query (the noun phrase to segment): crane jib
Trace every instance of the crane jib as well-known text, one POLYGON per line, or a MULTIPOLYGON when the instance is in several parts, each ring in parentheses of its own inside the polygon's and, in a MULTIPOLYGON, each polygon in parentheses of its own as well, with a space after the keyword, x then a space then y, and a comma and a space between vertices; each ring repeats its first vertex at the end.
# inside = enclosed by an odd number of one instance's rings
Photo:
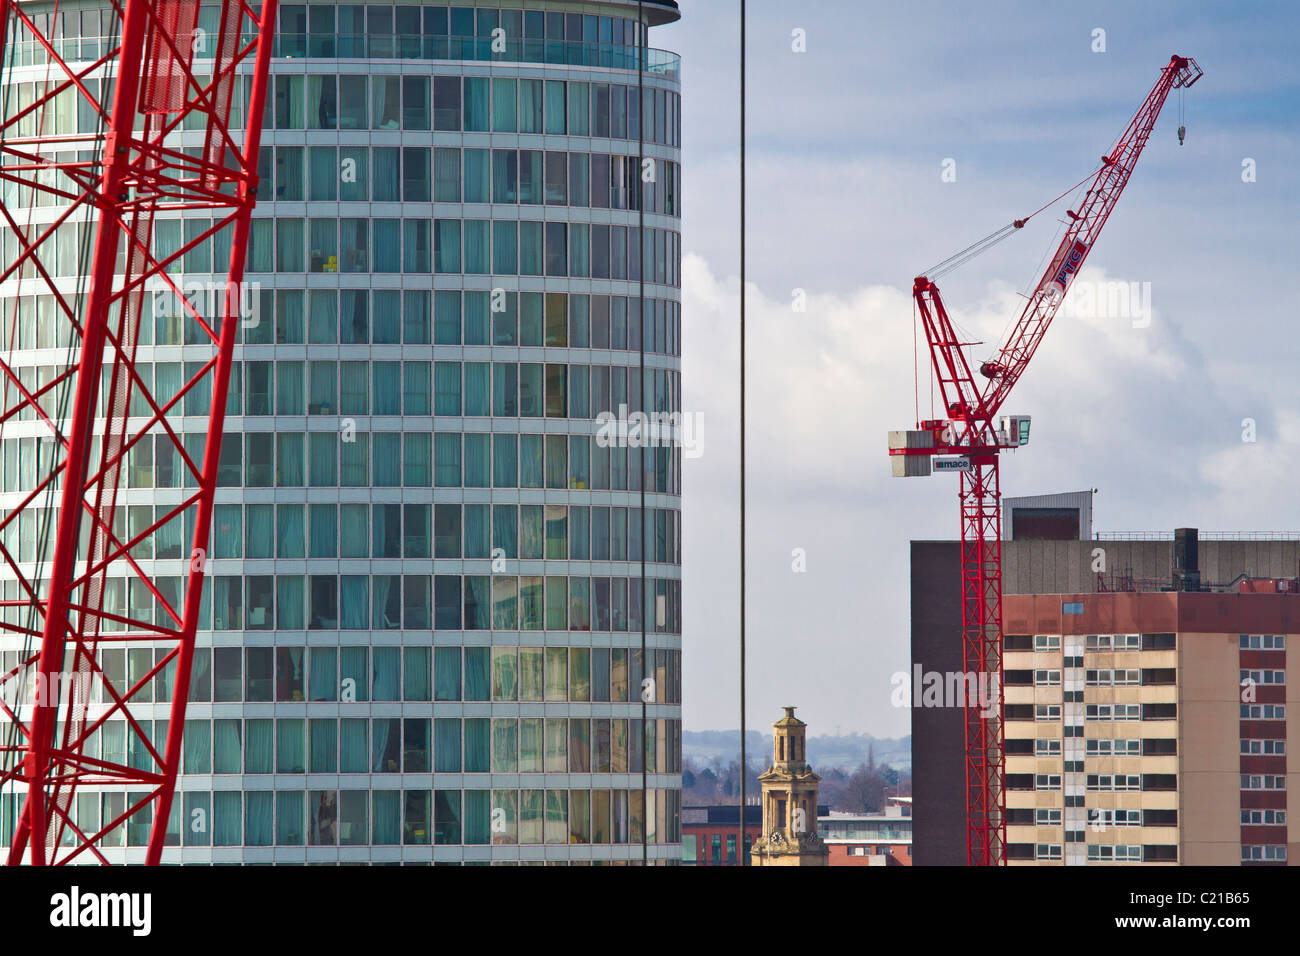
POLYGON ((1052 283, 1059 287, 1061 291, 1065 291, 1084 259, 1088 250, 1087 244, 1081 240, 1076 239, 1057 267, 1053 275, 1052 283))

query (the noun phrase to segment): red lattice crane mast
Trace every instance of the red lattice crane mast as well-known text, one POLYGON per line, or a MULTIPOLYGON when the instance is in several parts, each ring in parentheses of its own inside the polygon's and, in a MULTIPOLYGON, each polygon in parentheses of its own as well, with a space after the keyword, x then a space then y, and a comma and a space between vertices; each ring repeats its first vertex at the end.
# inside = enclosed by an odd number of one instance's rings
POLYGON ((19 807, 8 851, 8 863, 109 862, 100 842, 123 825, 148 826, 147 864, 160 863, 176 783, 234 345, 247 294, 242 289, 277 1, 208 0, 201 28, 199 0, 113 0, 102 8, 103 37, 61 31, 59 5, 0 0, 0 81, 35 83, 30 104, 6 94, 0 128, 0 185, 10 200, 0 207, 0 230, 8 230, 0 284, 9 294, 0 331, 0 433, 37 429, 36 484, 0 513, 0 576, 17 583, 17 597, 3 600, 2 646, 20 646, 16 665, 0 671, 0 791, 19 807), (179 315, 187 347, 204 357, 176 390, 159 391, 137 352, 147 296, 179 315), (146 527, 127 528, 118 494, 136 454, 149 464, 165 453, 181 463, 180 501, 146 527), (17 357, 34 343, 20 340, 16 291, 46 297, 52 308, 37 318, 46 342, 67 346, 53 375, 36 378, 17 357), (153 535, 173 523, 192 530, 193 547, 177 565, 184 588, 170 589, 137 562, 153 535), (213 221, 174 251, 159 252, 153 239, 156 214, 204 210, 213 221), (174 279, 187 252, 216 247, 225 278, 200 295, 174 279), (208 425, 201 448, 183 441, 170 422, 188 398, 209 398, 208 425), (102 653, 107 648, 154 648, 147 673, 125 677, 107 674, 102 653), (127 793, 120 811, 79 819, 74 798, 81 788, 127 793), (166 740, 153 740, 135 710, 155 687, 170 704, 166 740), (97 733, 110 718, 125 723, 129 761, 99 755, 97 733), (20 522, 36 530, 34 550, 11 547, 20 537, 4 533, 20 522), (125 608, 105 595, 122 575, 133 600, 125 608), (68 106, 82 121, 67 129, 68 106))
POLYGON ((1203 75, 1194 59, 1174 55, 1112 151, 1103 157, 1077 210, 1068 210, 1065 234, 1002 349, 977 369, 986 381, 977 385, 963 348, 974 343, 960 341, 934 280, 1022 228, 1029 217, 1015 221, 914 279, 913 296, 927 340, 946 418, 918 421, 916 429, 889 434, 895 476, 930 475, 933 456, 959 456, 935 463, 935 469, 960 471, 962 640, 964 675, 975 682, 964 703, 966 831, 968 865, 998 865, 1005 862, 1006 820, 1003 781, 1005 766, 1003 721, 1001 543, 999 453, 1028 442, 1029 416, 997 416, 1010 392, 1024 372, 1123 191, 1171 90, 1188 88, 1203 75), (986 708, 975 699, 981 689, 988 693, 986 708))

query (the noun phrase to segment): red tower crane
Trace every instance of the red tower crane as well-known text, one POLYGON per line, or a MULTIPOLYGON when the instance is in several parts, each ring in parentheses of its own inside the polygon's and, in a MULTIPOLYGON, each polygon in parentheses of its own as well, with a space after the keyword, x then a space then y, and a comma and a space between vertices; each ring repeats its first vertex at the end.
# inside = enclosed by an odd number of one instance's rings
POLYGON ((36 434, 35 481, 16 506, 0 510, 0 568, 17 593, 0 602, 4 648, 19 646, 16 665, 0 671, 0 792, 18 812, 10 827, 8 863, 108 862, 100 844, 126 824, 149 832, 145 862, 159 864, 168 831, 181 747, 234 344, 244 309, 243 275, 257 185, 258 152, 277 8, 276 0, 113 0, 98 11, 99 37, 69 27, 60 5, 0 0, 0 77, 5 95, 0 125, 0 234, 5 240, 0 283, 10 294, 0 332, 0 433, 36 434), (154 320, 145 297, 180 320, 189 363, 179 388, 156 388, 148 365, 136 362, 142 322, 154 320), (173 460, 178 502, 146 526, 128 525, 120 496, 130 469, 132 487, 153 486, 154 461, 173 460), (141 569, 157 531, 191 529, 193 546, 167 581, 141 569), (199 209, 211 216, 176 249, 159 250, 153 234, 157 215, 199 209), (189 253, 215 250, 224 280, 199 294, 177 276, 189 253), (104 666, 107 648, 151 648, 150 667, 125 677, 104 666), (208 427, 200 443, 186 442, 170 422, 190 400, 206 408, 208 427), (137 707, 155 695, 170 703, 165 740, 155 740, 137 707), (63 346, 53 375, 37 375, 16 356, 36 346, 63 346), (100 731, 111 717, 126 726, 127 760, 100 748, 100 731), (83 816, 74 797, 84 787, 121 795, 83 816), (19 295, 37 296, 36 342, 20 320, 19 295), (35 93, 28 103, 12 95, 19 83, 35 93))
POLYGON ((1010 392, 1024 372, 1123 191, 1171 90, 1188 88, 1203 75, 1194 59, 1174 55, 1113 149, 1101 159, 1100 167, 1079 185, 1092 181, 1077 210, 1068 210, 1065 234, 1002 349, 977 369, 987 382, 977 384, 963 348, 974 343, 960 342, 934 280, 1022 228, 1028 219, 1017 220, 915 278, 913 296, 927 340, 946 418, 918 421, 916 429, 889 433, 894 475, 906 477, 930 475, 933 456, 958 456, 934 462, 934 469, 960 471, 962 640, 964 675, 975 682, 964 703, 966 835, 968 865, 997 865, 1005 862, 1006 820, 1003 781, 1005 768, 1002 677, 1002 612, 999 453, 1028 442, 1029 416, 997 416, 1010 392), (996 698, 996 708, 979 704, 975 691, 983 689, 988 705, 996 698))

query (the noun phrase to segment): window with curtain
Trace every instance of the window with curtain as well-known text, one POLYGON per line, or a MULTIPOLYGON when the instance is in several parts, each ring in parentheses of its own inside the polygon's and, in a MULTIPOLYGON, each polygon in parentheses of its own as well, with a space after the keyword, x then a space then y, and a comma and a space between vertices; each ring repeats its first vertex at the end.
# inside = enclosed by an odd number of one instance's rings
POLYGON ((520 477, 519 488, 543 488, 543 436, 535 434, 521 434, 519 455, 520 461, 520 477))
POLYGON ((434 152, 434 202, 458 203, 462 201, 461 178, 461 151, 456 148, 437 148, 434 152))
POLYGON ((372 199, 376 202, 400 202, 400 150, 396 147, 376 147, 370 151, 370 159, 373 169, 372 199))
POLYGON ((464 149, 462 155, 463 203, 489 203, 491 194, 491 170, 489 149, 464 149))
POLYGON ((301 846, 304 842, 304 831, 305 793, 301 791, 289 791, 279 790, 274 792, 276 797, 276 845, 301 846))
POLYGON ((274 737, 273 732, 273 721, 269 719, 250 719, 245 722, 245 774, 264 774, 273 772, 274 737))
POLYGON ((440 487, 461 487, 461 435, 457 433, 440 433, 435 436, 435 486, 440 487))
MULTIPOLYGON (((407 344, 430 344, 430 319, 431 313, 429 293, 427 290, 407 290, 402 293, 401 310, 403 341, 407 344)), ((377 301, 388 293, 376 292, 377 301)), ((392 310, 394 318, 398 315, 395 301, 392 310)), ((392 342, 398 341, 394 334, 392 342)))
POLYGON ((394 432, 378 432, 373 435, 373 485, 379 487, 395 487, 401 485, 402 473, 402 434, 394 432))
POLYGON ((213 846, 240 846, 242 831, 241 822, 243 797, 242 791, 214 791, 213 818, 213 846))
POLYGON ((435 262, 434 271, 441 274, 455 274, 461 272, 461 221, 454 219, 437 219, 435 223, 435 262))
POLYGON ((340 341, 345 344, 366 344, 370 342, 368 313, 368 294, 366 290, 342 289, 340 293, 340 341))
POLYGON ((490 504, 466 504, 464 508, 463 526, 464 530, 464 556, 468 558, 491 558, 490 527, 490 504))
POLYGON ((277 413, 283 415, 304 415, 303 393, 304 389, 304 362, 276 362, 277 413))
POLYGON ((543 223, 539 222, 521 221, 519 225, 519 275, 540 276, 544 274, 544 256, 543 223))
POLYGON ((333 432, 314 432, 309 435, 309 482, 312 487, 331 487, 337 485, 337 457, 338 435, 333 432))
POLYGON ((543 117, 543 109, 544 105, 542 80, 519 79, 518 84, 518 132, 523 133, 532 133, 539 134, 544 132, 543 117))
POLYGON ((338 667, 338 648, 314 647, 309 649, 309 698, 313 701, 335 701, 339 700, 338 667))
MULTIPOLYGON (((368 721, 363 718, 346 718, 340 720, 340 773, 369 773, 368 721)), ((358 683, 358 701, 365 698, 366 685, 363 681, 358 683)))
POLYGON ((492 78, 492 132, 517 132, 516 79, 492 78))
POLYGON ((401 827, 400 812, 401 808, 399 791, 387 791, 377 790, 372 792, 373 816, 372 842, 377 845, 395 845, 400 843, 401 827))
POLYGON ((372 699, 378 701, 394 701, 400 699, 401 647, 375 647, 373 651, 373 688, 372 699))
POLYGON ((303 577, 299 575, 281 575, 276 577, 277 597, 277 627, 281 630, 301 630, 305 628, 305 615, 304 611, 305 595, 305 586, 303 577))
POLYGON ((436 362, 434 368, 435 392, 435 415, 459 416, 461 412, 461 366, 459 362, 436 362))
POLYGON ((303 504, 277 505, 277 558, 305 558, 305 536, 303 504))
POLYGON ((373 594, 373 618, 372 627, 377 630, 395 630, 401 628, 401 607, 400 578, 395 575, 373 575, 371 579, 373 594))
POLYGON ((343 575, 340 579, 340 596, 343 614, 341 628, 347 630, 364 630, 369 628, 369 578, 363 575, 343 575))
POLYGON ((427 415, 431 413, 430 400, 430 362, 405 362, 403 366, 403 407, 405 415, 427 415))
POLYGON ((408 487, 429 487, 431 483, 431 461, 432 447, 431 436, 426 433, 404 433, 403 437, 403 484, 408 487))
POLYGON ((303 459, 304 453, 304 437, 302 433, 278 433, 276 437, 278 466, 276 485, 282 487, 300 487, 304 485, 303 459))
POLYGON ((340 557, 369 557, 369 506, 365 504, 341 504, 339 508, 340 528, 340 557))
POLYGON ((568 131, 570 136, 585 136, 590 135, 589 123, 590 111, 590 84, 586 83, 569 82, 568 87, 568 131))
POLYGON ((486 274, 491 273, 490 220, 464 220, 464 247, 463 270, 466 274, 486 274))
POLYGON ((486 488, 491 486, 490 476, 491 468, 491 435, 479 433, 467 433, 464 437, 464 487, 486 488))
POLYGON ((461 647, 437 647, 434 652, 435 699, 441 701, 458 701, 462 699, 461 647))
POLYGON ((308 325, 308 340, 310 344, 334 344, 338 342, 338 294, 333 290, 311 290, 309 294, 308 309, 309 314, 308 325))
POLYGON ((408 647, 403 649, 404 660, 403 679, 403 698, 407 701, 427 701, 431 699, 430 674, 430 647, 408 647))
POLYGON ((217 505, 213 506, 213 558, 237 558, 242 556, 242 507, 238 505, 217 505))
MULTIPOLYGON (((498 275, 515 275, 519 273, 518 258, 518 224, 510 221, 497 220, 492 222, 493 246, 493 272, 498 275)), ((497 341, 493 344, 513 344, 513 335, 510 342, 497 341)), ((494 315, 494 328, 499 324, 494 315)))
POLYGON ((340 362, 340 374, 341 390, 339 412, 344 415, 368 415, 369 401, 369 363, 362 361, 340 362))
POLYGON ((493 516, 493 527, 492 542, 494 548, 500 548, 504 553, 505 557, 513 559, 518 557, 518 505, 494 505, 492 506, 493 516))
POLYGON ((466 77, 463 81, 463 109, 462 120, 464 132, 490 132, 491 108, 490 80, 486 77, 466 77))
POLYGON ((372 383, 373 391, 373 415, 401 415, 402 381, 399 362, 374 362, 372 383))
POLYGON ((309 186, 308 197, 309 201, 336 201, 340 176, 340 167, 336 148, 332 146, 310 146, 308 150, 309 186))
POLYGON ((362 433, 352 435, 353 440, 341 442, 341 476, 340 485, 348 487, 365 487, 368 483, 369 447, 369 435, 362 433))
POLYGON ((374 129, 383 130, 397 130, 400 126, 401 114, 399 76, 374 76, 371 81, 372 95, 372 106, 371 113, 374 129))
POLYGON ((566 123, 567 116, 565 83, 561 81, 553 81, 547 80, 545 84, 544 114, 545 118, 545 132, 549 134, 563 135, 567 132, 566 123))
POLYGON ((305 721, 300 718, 281 718, 276 720, 276 773, 304 773, 306 769, 305 758, 305 721))
POLYGON ((457 718, 439 718, 434 720, 434 771, 459 773, 462 767, 461 738, 461 720, 457 718))
POLYGON ((280 272, 306 272, 306 264, 304 256, 305 222, 300 218, 277 218, 275 222, 276 226, 276 269, 280 272))
POLYGON ((421 219, 403 219, 404 245, 403 271, 407 273, 428 273, 430 269, 430 250, 429 221, 421 219))
POLYGON ((314 718, 309 721, 310 749, 309 771, 313 773, 335 773, 338 769, 337 751, 338 747, 338 720, 334 718, 314 718))

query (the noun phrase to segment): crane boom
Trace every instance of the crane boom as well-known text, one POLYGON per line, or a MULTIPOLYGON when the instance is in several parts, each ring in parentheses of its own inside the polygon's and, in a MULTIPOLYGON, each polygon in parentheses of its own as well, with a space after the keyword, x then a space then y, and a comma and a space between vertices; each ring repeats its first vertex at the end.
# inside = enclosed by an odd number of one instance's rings
POLYGON ((1194 59, 1174 55, 1111 152, 1104 157, 1078 210, 1070 210, 1064 236, 1006 342, 993 359, 979 365, 987 383, 979 386, 963 349, 974 343, 961 341, 945 307, 934 279, 1021 228, 1026 220, 1016 221, 915 279, 913 295, 926 337, 947 418, 917 422, 917 430, 889 434, 895 476, 929 475, 933 455, 959 455, 952 469, 960 471, 962 638, 963 667, 969 692, 963 705, 967 860, 970 865, 998 865, 1006 861, 1005 754, 1002 676, 1001 533, 999 452, 1028 440, 1028 417, 1006 418, 1002 428, 993 421, 1029 363, 1123 191, 1171 90, 1191 87, 1203 74, 1194 59))
POLYGON ((996 360, 984 364, 981 370, 989 379, 982 396, 980 411, 988 421, 995 416, 1027 366, 1062 303, 1070 282, 1079 271, 1121 195, 1145 146, 1168 95, 1173 89, 1188 88, 1201 77, 1202 71, 1193 59, 1174 55, 1125 131, 1109 154, 1102 158, 1101 166, 1077 211, 1068 211, 1069 222, 1062 240, 996 360))

